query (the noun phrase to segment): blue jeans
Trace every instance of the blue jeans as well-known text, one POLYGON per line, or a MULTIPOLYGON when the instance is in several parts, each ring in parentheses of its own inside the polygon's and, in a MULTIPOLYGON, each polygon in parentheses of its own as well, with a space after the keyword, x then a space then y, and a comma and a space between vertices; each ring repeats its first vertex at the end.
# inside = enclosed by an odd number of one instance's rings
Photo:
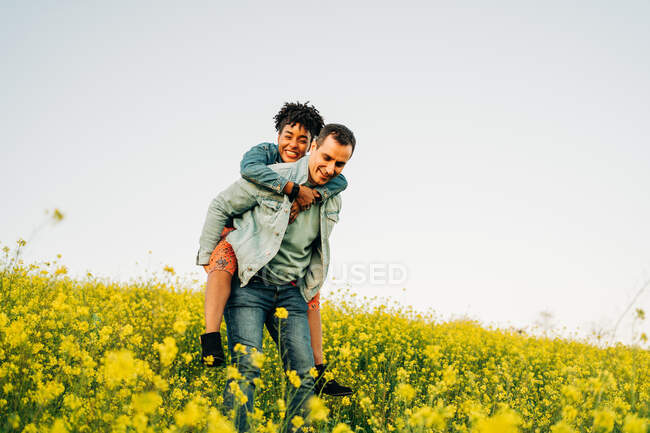
POLYGON ((286 419, 291 420, 296 414, 306 418, 306 403, 313 393, 314 379, 309 373, 314 364, 307 314, 307 305, 298 288, 290 284, 282 285, 271 285, 254 278, 244 287, 239 287, 239 280, 236 276, 233 280, 231 294, 224 312, 224 316, 227 326, 228 346, 233 364, 237 366, 243 378, 236 381, 248 400, 243 407, 230 391, 230 384, 234 379, 227 380, 224 392, 224 405, 227 410, 235 409, 235 421, 238 431, 243 432, 249 429, 247 414, 253 412, 255 387, 254 379, 260 377, 260 370, 252 364, 251 354, 252 347, 262 353, 263 331, 264 324, 278 346, 285 371, 295 370, 301 380, 301 386, 296 389, 289 385, 286 419), (284 307, 289 314, 287 319, 278 319, 274 314, 278 307, 284 307), (246 347, 246 354, 235 352, 234 348, 238 343, 246 347))

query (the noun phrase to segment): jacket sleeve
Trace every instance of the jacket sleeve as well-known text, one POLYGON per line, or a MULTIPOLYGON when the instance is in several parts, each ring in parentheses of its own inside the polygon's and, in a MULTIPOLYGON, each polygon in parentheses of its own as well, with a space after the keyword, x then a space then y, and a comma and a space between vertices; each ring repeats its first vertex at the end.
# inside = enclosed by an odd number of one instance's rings
POLYGON ((341 174, 334 178, 324 185, 319 187, 315 188, 321 195, 323 200, 328 199, 338 194, 346 189, 348 185, 346 178, 341 174))
POLYGON ((207 265, 211 255, 219 240, 223 229, 228 220, 249 210, 256 206, 257 202, 254 192, 254 186, 245 180, 240 179, 212 200, 209 206, 199 242, 200 247, 197 256, 196 265, 207 265))
POLYGON ((277 163, 278 152, 277 147, 271 143, 262 143, 253 147, 244 154, 240 166, 241 176, 245 179, 269 190, 281 194, 287 184, 288 180, 269 168, 268 165, 277 163))

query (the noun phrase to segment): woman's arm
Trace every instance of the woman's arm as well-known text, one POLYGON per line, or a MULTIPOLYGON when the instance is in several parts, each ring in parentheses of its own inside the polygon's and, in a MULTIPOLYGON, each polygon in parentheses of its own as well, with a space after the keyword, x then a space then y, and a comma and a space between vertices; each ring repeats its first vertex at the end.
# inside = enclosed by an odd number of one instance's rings
POLYGON ((348 184, 346 178, 341 174, 340 174, 324 185, 314 189, 319 192, 323 200, 327 199, 341 192, 347 188, 348 184))
POLYGON ((276 144, 271 143, 262 143, 253 147, 244 154, 240 166, 241 176, 245 179, 267 189, 279 193, 283 193, 289 180, 281 176, 276 172, 268 167, 268 165, 280 162, 278 149, 276 144))

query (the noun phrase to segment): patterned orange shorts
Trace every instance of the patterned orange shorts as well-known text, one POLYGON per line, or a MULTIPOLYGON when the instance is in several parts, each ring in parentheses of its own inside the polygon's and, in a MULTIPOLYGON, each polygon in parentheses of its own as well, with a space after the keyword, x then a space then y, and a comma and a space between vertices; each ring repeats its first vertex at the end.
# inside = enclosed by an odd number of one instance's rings
POLYGON ((216 270, 220 270, 228 272, 233 277, 237 269, 237 259, 231 244, 225 239, 228 234, 235 229, 232 227, 225 227, 221 234, 221 238, 210 257, 209 264, 204 266, 205 271, 209 274, 216 270))
POLYGON ((313 311, 319 311, 320 309, 320 293, 317 293, 308 303, 308 308, 313 311))
MULTIPOLYGON (((221 238, 210 257, 209 264, 204 266, 205 271, 209 274, 216 270, 220 270, 228 272, 232 276, 234 276, 237 270, 237 259, 231 244, 225 239, 228 234, 235 229, 232 227, 225 227, 221 234, 221 238)), ((320 311, 320 295, 318 292, 308 303, 308 308, 313 311, 320 311)))

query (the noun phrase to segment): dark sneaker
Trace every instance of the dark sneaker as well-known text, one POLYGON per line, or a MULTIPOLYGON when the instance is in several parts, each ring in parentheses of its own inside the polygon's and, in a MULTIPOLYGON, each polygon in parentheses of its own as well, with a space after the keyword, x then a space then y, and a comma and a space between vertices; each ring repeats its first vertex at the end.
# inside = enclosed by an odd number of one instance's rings
POLYGON ((345 396, 353 394, 352 388, 345 386, 340 384, 334 379, 326 381, 324 377, 327 367, 326 365, 320 364, 315 366, 317 370, 318 374, 315 380, 314 391, 315 394, 319 395, 323 394, 333 396, 345 396))
POLYGON ((220 333, 218 332, 213 332, 209 333, 203 334, 200 337, 202 352, 201 360, 204 365, 210 367, 217 367, 225 365, 225 357, 222 345, 220 333))

